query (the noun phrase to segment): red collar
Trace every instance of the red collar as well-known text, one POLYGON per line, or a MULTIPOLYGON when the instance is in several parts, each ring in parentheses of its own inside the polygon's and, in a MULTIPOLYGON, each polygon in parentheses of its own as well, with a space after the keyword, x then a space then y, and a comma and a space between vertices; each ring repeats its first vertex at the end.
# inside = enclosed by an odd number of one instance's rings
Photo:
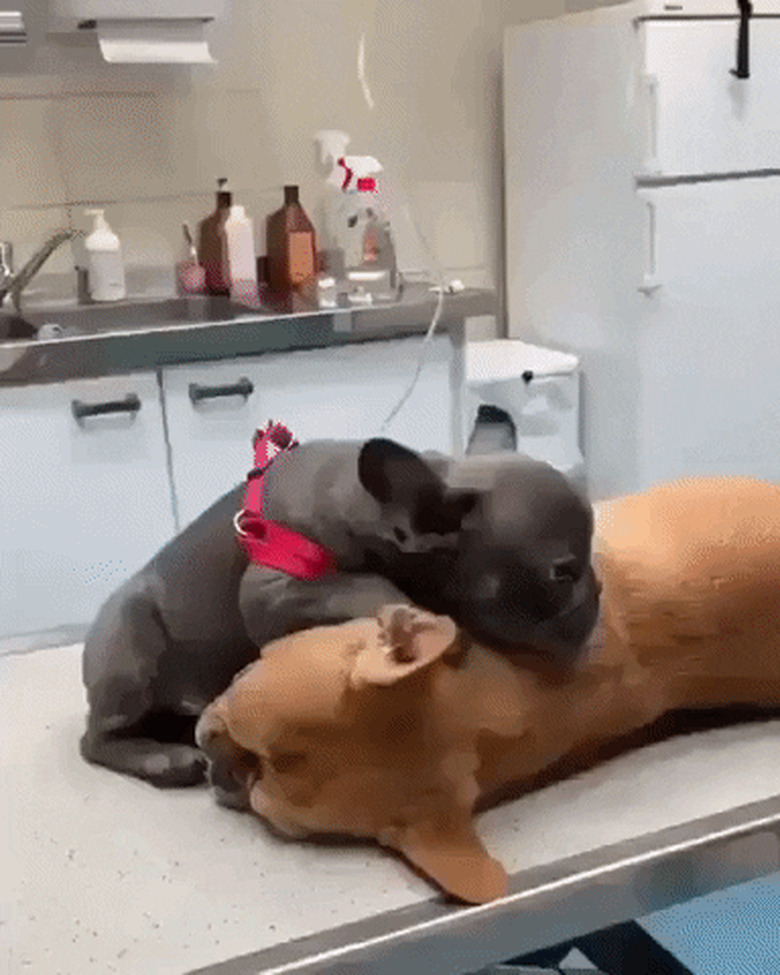
POLYGON ((254 435, 255 466, 248 476, 243 508, 235 515, 234 525, 239 543, 251 562, 282 571, 298 579, 313 580, 337 571, 335 558, 331 552, 313 541, 277 522, 267 520, 264 515, 264 474, 279 454, 294 449, 297 445, 290 431, 282 425, 270 421, 265 430, 258 430, 254 435))

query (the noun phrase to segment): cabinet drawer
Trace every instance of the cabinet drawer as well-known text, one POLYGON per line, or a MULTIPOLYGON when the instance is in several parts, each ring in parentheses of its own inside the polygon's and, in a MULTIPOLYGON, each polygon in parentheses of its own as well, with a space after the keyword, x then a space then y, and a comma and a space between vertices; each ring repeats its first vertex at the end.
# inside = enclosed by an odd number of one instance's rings
MULTIPOLYGON (((287 424, 300 442, 313 439, 364 439, 381 434, 382 423, 412 383, 422 349, 422 339, 415 338, 277 354, 194 366, 171 367, 164 372, 163 383, 172 456, 175 495, 180 527, 185 526, 222 494, 244 478, 252 462, 251 441, 254 431, 270 419, 287 424)), ((384 435, 419 449, 452 450, 451 342, 443 335, 429 343, 415 390, 384 435)))
POLYGON ((173 519, 159 391, 155 374, 148 374, 0 390, 0 481, 4 486, 0 515, 0 633, 9 635, 89 622, 107 596, 146 561, 173 534, 173 519))

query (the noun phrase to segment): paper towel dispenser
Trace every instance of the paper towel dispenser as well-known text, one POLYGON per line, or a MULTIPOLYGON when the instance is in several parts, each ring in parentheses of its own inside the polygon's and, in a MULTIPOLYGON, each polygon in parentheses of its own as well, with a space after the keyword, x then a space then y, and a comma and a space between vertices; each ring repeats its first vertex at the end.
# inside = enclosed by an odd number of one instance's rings
POLYGON ((103 57, 108 61, 118 63, 212 63, 205 31, 209 23, 224 16, 226 0, 51 0, 51 32, 95 32, 103 57))

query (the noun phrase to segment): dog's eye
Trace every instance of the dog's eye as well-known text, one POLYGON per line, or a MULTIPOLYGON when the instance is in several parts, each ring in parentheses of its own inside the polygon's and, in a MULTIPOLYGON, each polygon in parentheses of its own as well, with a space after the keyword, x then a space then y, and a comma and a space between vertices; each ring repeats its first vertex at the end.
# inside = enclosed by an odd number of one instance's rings
POLYGON ((482 578, 480 584, 480 594, 487 599, 497 599, 501 588, 501 576, 494 572, 485 574, 482 578))
POLYGON ((408 537, 407 532, 403 529, 399 527, 394 527, 394 535, 398 542, 403 543, 407 541, 408 537))
POLYGON ((306 763, 306 757, 303 753, 287 752, 271 756, 270 763, 274 771, 282 774, 297 771, 306 763))
POLYGON ((579 577, 579 567, 576 557, 572 556, 554 561, 550 573, 551 580, 557 582, 575 582, 579 577))

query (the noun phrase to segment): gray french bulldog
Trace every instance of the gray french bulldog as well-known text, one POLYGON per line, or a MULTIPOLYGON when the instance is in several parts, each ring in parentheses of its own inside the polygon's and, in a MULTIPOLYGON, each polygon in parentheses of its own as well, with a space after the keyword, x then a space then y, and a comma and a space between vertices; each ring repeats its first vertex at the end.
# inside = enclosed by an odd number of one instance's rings
POLYGON ((107 600, 87 636, 82 664, 90 711, 80 749, 87 760, 164 787, 193 785, 205 779, 206 759, 195 745, 194 727, 201 712, 270 641, 300 629, 372 615, 384 604, 406 602, 449 616, 474 637, 510 654, 532 654, 562 668, 572 662, 593 628, 598 613, 598 587, 590 563, 592 511, 585 499, 552 466, 520 456, 447 458, 439 455, 420 455, 387 439, 364 442, 313 441, 278 456, 265 475, 265 515, 329 549, 336 556, 338 572, 312 581, 299 580, 279 571, 250 563, 236 541, 233 519, 242 504, 243 484, 224 495, 107 600))

